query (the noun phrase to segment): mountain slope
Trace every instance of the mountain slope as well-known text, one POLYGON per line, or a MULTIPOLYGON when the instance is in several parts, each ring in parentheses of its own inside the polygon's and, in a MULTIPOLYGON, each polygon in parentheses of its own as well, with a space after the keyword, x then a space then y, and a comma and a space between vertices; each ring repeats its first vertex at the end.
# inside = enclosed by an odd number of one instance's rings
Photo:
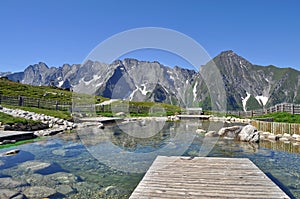
MULTIPOLYGON (((40 63, 27 67, 24 72, 11 74, 7 76, 11 80, 33 85, 49 85, 66 88, 73 88, 77 92, 100 95, 105 97, 126 99, 134 101, 150 101, 161 102, 190 107, 191 106, 201 106, 205 109, 211 108, 212 104, 209 92, 219 92, 211 88, 207 88, 202 71, 198 72, 178 67, 171 68, 163 65, 158 62, 151 62, 139 61, 135 59, 125 59, 116 61, 111 64, 106 64, 95 61, 88 61, 81 65, 77 64, 71 65, 66 64, 59 68, 49 67, 45 63, 40 63)), ((232 51, 224 51, 217 56, 210 62, 206 65, 201 67, 204 71, 210 67, 209 64, 215 63, 221 74, 227 97, 226 96, 228 110, 248 110, 261 108, 283 102, 300 103, 300 72, 290 68, 278 68, 274 66, 266 66, 266 67, 255 65, 238 55, 232 51)))

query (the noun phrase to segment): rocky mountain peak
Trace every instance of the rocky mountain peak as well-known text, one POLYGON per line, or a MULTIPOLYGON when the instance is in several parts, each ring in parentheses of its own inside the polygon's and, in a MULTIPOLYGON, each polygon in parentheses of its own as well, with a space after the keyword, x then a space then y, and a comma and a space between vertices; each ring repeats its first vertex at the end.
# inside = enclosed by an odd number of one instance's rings
MULTIPOLYGON (((27 67, 24 72, 10 74, 6 76, 11 80, 33 85, 52 85, 64 88, 73 87, 75 92, 86 92, 111 98, 115 97, 135 101, 154 101, 175 104, 183 102, 183 104, 193 104, 197 106, 201 106, 205 109, 209 108, 211 103, 207 87, 201 75, 196 71, 176 66, 172 68, 163 65, 158 62, 140 61, 136 59, 129 58, 122 60, 117 60, 110 64, 89 60, 82 64, 75 64, 71 65, 67 64, 57 68, 53 67, 49 68, 45 63, 41 62, 27 67)), ((283 102, 300 103, 300 72, 293 69, 281 69, 274 66, 264 67, 252 64, 248 61, 231 50, 221 52, 221 53, 213 59, 220 71, 224 85, 227 97, 227 106, 229 110, 248 110, 255 109, 283 102)), ((204 68, 210 64, 203 65, 204 68)))
POLYGON ((220 68, 224 67, 226 69, 237 70, 238 68, 247 69, 251 68, 252 66, 252 65, 249 61, 235 53, 234 51, 230 50, 226 51, 221 52, 218 56, 217 56, 213 59, 217 66, 222 67, 220 68))

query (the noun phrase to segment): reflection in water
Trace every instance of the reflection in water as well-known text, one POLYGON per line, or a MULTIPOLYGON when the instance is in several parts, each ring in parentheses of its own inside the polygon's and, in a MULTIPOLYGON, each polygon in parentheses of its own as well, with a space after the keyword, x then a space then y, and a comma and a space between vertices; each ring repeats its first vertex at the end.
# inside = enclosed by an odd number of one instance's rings
MULTIPOLYGON (((249 158, 281 187, 295 197, 300 199, 300 157, 299 146, 277 142, 273 143, 265 141, 258 144, 243 143, 224 139, 215 140, 207 139, 201 134, 196 134, 196 129, 200 127, 204 129, 218 128, 221 124, 211 125, 207 122, 200 123, 196 122, 164 123, 161 127, 158 121, 159 131, 149 137, 137 136, 144 133, 145 127, 142 132, 135 131, 134 135, 125 133, 136 125, 148 126, 150 134, 156 123, 139 122, 133 123, 124 123, 120 126, 107 127, 103 130, 96 128, 86 128, 72 134, 59 135, 33 143, 17 146, 22 151, 15 156, 7 157, 0 157, 0 178, 11 179, 22 183, 21 192, 31 186, 45 185, 60 193, 55 198, 127 198, 137 185, 150 165, 157 155, 174 155, 199 156, 204 144, 213 147, 207 156, 216 157, 224 157, 249 158), (36 170, 24 169, 24 163, 30 166, 36 170)), ((11 149, 1 149, 0 153, 4 152, 11 149)), ((5 187, 0 181, 0 189, 5 187)))

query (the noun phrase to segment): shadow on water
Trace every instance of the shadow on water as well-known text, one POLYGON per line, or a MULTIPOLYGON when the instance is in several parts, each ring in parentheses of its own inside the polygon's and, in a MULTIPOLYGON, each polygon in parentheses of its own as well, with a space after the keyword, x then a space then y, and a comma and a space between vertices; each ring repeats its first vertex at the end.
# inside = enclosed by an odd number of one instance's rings
POLYGON ((270 173, 269 172, 265 173, 278 187, 279 187, 292 199, 296 199, 296 198, 286 186, 282 183, 275 177, 270 173))
POLYGON ((3 163, 4 164, 0 166, 0 170, 1 170, 9 168, 16 166, 21 163, 32 160, 36 159, 35 158, 35 157, 32 153, 24 151, 20 151, 18 154, 11 156, 5 156, 0 158, 0 159, 3 163))

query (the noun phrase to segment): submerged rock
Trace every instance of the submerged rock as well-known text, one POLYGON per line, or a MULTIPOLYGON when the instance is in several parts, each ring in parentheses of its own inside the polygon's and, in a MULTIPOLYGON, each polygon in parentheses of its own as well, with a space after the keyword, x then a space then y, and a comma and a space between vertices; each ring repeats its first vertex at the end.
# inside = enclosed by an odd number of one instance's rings
POLYGON ((74 192, 74 190, 71 186, 67 185, 59 185, 56 189, 56 191, 64 195, 66 195, 74 192))
POLYGON ((29 187, 23 192, 27 198, 31 199, 32 197, 32 199, 41 198, 47 198, 52 196, 56 194, 58 192, 55 189, 44 186, 32 186, 34 187, 29 187))
POLYGON ((24 196, 18 191, 6 189, 0 189, 0 199, 11 199, 24 198, 24 196))
POLYGON ((13 180, 12 178, 6 177, 4 178, 0 178, 0 188, 4 188, 13 189, 21 187, 28 185, 29 184, 19 181, 13 180))
POLYGON ((69 173, 62 172, 59 172, 55 173, 47 175, 44 176, 45 181, 54 181, 58 184, 70 184, 74 183, 78 181, 78 177, 73 174, 69 173))
POLYGON ((33 172, 44 169, 50 166, 51 164, 46 162, 32 161, 29 161, 25 162, 19 165, 19 168, 27 171, 31 171, 33 172))

